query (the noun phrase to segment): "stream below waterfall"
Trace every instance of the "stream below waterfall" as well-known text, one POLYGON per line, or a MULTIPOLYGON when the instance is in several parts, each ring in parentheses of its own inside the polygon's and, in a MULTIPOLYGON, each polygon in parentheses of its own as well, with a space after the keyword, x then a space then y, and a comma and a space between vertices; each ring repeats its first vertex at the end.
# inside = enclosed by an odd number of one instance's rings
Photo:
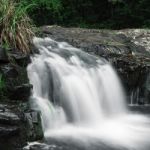
POLYGON ((107 61, 102 58, 90 55, 64 42, 58 42, 48 38, 34 38, 34 44, 39 51, 39 54, 35 54, 31 59, 31 62, 28 67, 28 76, 31 84, 33 84, 33 89, 31 97, 31 105, 33 108, 41 111, 42 122, 44 134, 44 142, 43 144, 35 142, 28 145, 26 149, 39 150, 150 150, 150 117, 132 113, 128 110, 125 95, 119 79, 113 68, 107 61))

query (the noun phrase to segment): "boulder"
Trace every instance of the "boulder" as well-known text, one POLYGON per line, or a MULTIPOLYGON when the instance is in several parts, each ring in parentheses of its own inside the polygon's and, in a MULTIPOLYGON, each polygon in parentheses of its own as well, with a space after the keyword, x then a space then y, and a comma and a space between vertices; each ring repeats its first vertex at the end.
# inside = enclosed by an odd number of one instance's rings
MULTIPOLYGON (((0 104, 0 124, 7 125, 18 125, 20 123, 20 119, 18 115, 14 112, 11 110, 11 108, 8 108, 8 104, 0 104)), ((11 107, 13 106, 11 103, 11 107)))
POLYGON ((30 62, 30 58, 29 54, 25 54, 20 51, 15 50, 11 50, 9 53, 9 57, 13 60, 11 61, 15 61, 15 63, 22 67, 26 67, 30 62))
POLYGON ((110 56, 109 59, 113 65, 116 69, 120 77, 127 94, 128 98, 128 103, 136 104, 149 103, 150 103, 150 102, 148 99, 149 91, 147 88, 149 83, 147 81, 149 76, 150 70, 150 62, 149 64, 150 59, 148 57, 147 61, 146 58, 135 56, 137 57, 131 56, 133 57, 127 56, 123 56, 110 56))
POLYGON ((13 87, 15 88, 9 89, 8 95, 9 93, 9 97, 11 100, 15 100, 28 101, 28 98, 29 100, 31 89, 34 87, 30 84, 23 84, 21 85, 13 87))
POLYGON ((9 63, 9 64, 2 65, 0 66, 0 70, 4 77, 7 78, 17 78, 18 76, 19 75, 17 66, 13 65, 9 63))
POLYGON ((16 126, 12 126, 0 125, 0 139, 3 138, 7 138, 5 137, 10 138, 12 136, 17 135, 15 134, 19 134, 19 128, 16 126))
POLYGON ((150 72, 147 76, 147 77, 146 81, 144 85, 145 90, 145 94, 144 92, 146 100, 150 103, 150 72))
POLYGON ((145 114, 149 115, 150 113, 150 105, 129 105, 129 109, 134 112, 139 113, 145 114))
POLYGON ((28 140, 29 139, 32 141, 36 140, 40 140, 42 139, 44 135, 43 134, 42 126, 41 117, 40 111, 34 110, 30 110, 30 111, 25 113, 24 116, 25 114, 25 119, 27 123, 26 129, 27 131, 28 140))
POLYGON ((120 33, 124 34, 131 39, 131 41, 137 45, 145 48, 147 52, 149 52, 150 54, 150 30, 146 29, 123 29, 125 30, 121 30, 120 33))
POLYGON ((0 144, 1 142, 3 139, 3 138, 7 138, 7 139, 12 137, 15 136, 20 133, 20 127, 19 129, 20 119, 17 114, 16 114, 11 110, 7 108, 7 105, 1 104, 0 105, 0 111, 1 109, 0 114, 0 144))
POLYGON ((19 117, 15 114, 11 112, 6 109, 3 109, 3 112, 0 112, 0 124, 12 125, 16 125, 20 123, 20 121, 19 117))
MULTIPOLYGON (((40 112, 36 110, 26 109, 26 111, 22 110, 22 106, 18 103, 14 102, 16 103, 0 104, 0 149, 13 150, 19 149, 21 150, 23 148, 27 141, 42 140, 43 138, 43 133, 41 121, 41 116, 40 112)), ((29 105, 26 103, 24 103, 24 105, 29 105)))

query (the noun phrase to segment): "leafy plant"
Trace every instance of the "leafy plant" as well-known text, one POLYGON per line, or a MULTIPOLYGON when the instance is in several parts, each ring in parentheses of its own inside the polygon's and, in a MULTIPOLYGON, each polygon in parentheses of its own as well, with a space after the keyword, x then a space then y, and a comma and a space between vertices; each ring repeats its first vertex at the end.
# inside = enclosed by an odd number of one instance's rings
POLYGON ((32 6, 30 5, 25 6, 21 4, 23 3, 17 3, 12 0, 0 0, 0 39, 2 45, 9 45, 9 47, 13 47, 18 49, 24 52, 25 53, 29 53, 30 49, 29 50, 29 45, 32 40, 33 34, 34 36, 32 22, 28 16, 27 14, 27 10, 32 6))
POLYGON ((36 25, 43 25, 43 23, 46 24, 56 23, 58 21, 62 20, 62 9, 63 9, 61 0, 18 0, 18 2, 22 4, 26 7, 27 6, 32 5, 30 9, 26 10, 28 11, 28 13, 33 20, 36 25))

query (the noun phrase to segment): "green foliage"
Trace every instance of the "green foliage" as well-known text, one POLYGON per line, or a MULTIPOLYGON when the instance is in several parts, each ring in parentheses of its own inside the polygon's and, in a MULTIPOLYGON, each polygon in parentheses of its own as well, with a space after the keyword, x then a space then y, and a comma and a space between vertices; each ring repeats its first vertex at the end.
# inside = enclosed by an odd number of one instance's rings
POLYGON ((1 44, 8 47, 13 47, 23 51, 24 53, 28 53, 29 51, 29 44, 31 41, 33 35, 34 35, 32 31, 33 30, 31 21, 27 14, 27 10, 33 5, 29 5, 25 6, 21 3, 14 2, 13 0, 0 0, 0 39, 1 44))
POLYGON ((56 23, 58 20, 59 22, 63 19, 60 18, 62 17, 61 12, 63 9, 62 5, 61 0, 19 0, 19 4, 20 3, 25 7, 29 5, 33 5, 32 6, 29 10, 28 8, 28 13, 32 19, 33 19, 35 24, 37 25, 48 24, 56 23))
POLYGON ((23 3, 23 1, 27 4, 35 3, 33 4, 37 5, 29 11, 29 13, 31 17, 37 25, 54 24, 62 25, 67 26, 72 26, 90 28, 90 27, 99 28, 111 28, 115 29, 126 28, 150 27, 150 1, 148 0, 93 0, 41 0, 21 0, 23 3))
MULTIPOLYGON (((128 28, 138 28, 143 27, 150 28, 150 1, 148 0, 91 0, 14 0, 15 11, 14 15, 16 16, 10 24, 12 32, 9 33, 16 33, 15 29, 18 23, 23 18, 27 16, 27 13, 37 26, 54 24, 61 25, 69 27, 69 26, 89 28, 109 28, 113 29, 128 28)), ((13 0, 1 0, 4 4, 0 5, 0 16, 3 16, 8 13, 8 8, 12 7, 5 7, 13 0), (7 9, 1 11, 2 6, 7 9), (2 11, 3 15, 1 13, 2 11)), ((27 21, 30 29, 31 22, 29 18, 25 20, 27 21)), ((4 39, 6 45, 8 44, 4 39)), ((12 10, 10 8, 9 12, 12 10)))

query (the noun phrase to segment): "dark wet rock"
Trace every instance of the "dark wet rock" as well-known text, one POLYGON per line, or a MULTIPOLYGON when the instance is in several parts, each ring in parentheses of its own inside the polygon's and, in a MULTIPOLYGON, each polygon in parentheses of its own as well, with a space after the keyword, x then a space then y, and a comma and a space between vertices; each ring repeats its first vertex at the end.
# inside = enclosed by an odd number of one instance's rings
POLYGON ((16 145, 17 145, 19 144, 15 144, 19 139, 20 141, 20 127, 21 121, 19 117, 16 113, 15 110, 8 108, 8 105, 4 104, 0 104, 0 110, 3 110, 1 111, 0 112, 0 148, 5 150, 9 149, 11 150, 13 146, 13 143, 16 145))
POLYGON ((0 138, 4 137, 2 138, 6 137, 15 136, 13 135, 19 134, 19 128, 15 126, 10 126, 2 125, 4 126, 0 125, 0 138))
POLYGON ((28 100, 30 93, 31 85, 28 84, 29 82, 27 75, 27 73, 26 68, 20 67, 17 65, 10 64, 0 65, 0 71, 1 77, 3 84, 3 88, 0 93, 0 97, 1 101, 5 101, 6 99, 11 101, 14 100, 24 100, 28 101, 28 100), (20 93, 21 91, 22 93, 22 94, 20 93), (15 98, 17 99, 14 99, 15 98))
POLYGON ((150 105, 129 105, 129 109, 135 113, 137 113, 148 114, 149 116, 150 112, 150 105))
POLYGON ((144 94, 147 101, 149 102, 150 100, 150 72, 147 76, 146 81, 144 85, 145 90, 144 94))
POLYGON ((2 104, 0 104, 0 126, 1 124, 6 125, 18 125, 20 123, 20 119, 17 114, 16 115, 13 111, 12 112, 10 108, 7 107, 9 106, 2 104))
POLYGON ((137 45, 138 45, 145 48, 147 52, 149 52, 150 54, 150 30, 146 29, 124 29, 126 30, 122 30, 119 32, 124 34, 131 39, 131 41, 137 45))
POLYGON ((29 84, 29 80, 27 76, 27 72, 26 67, 30 61, 29 56, 29 55, 22 54, 22 53, 16 50, 9 50, 8 57, 5 50, 0 48, 0 72, 1 80, 4 85, 0 90, 0 149, 5 150, 21 150, 24 145, 25 145, 27 141, 31 140, 32 141, 36 139, 38 140, 42 139, 42 127, 39 120, 38 115, 37 116, 33 114, 34 129, 33 131, 33 128, 27 128, 28 124, 28 122, 24 114, 24 113, 27 109, 29 112, 28 102, 32 86, 33 85, 29 84), (28 133, 33 133, 30 135, 34 135, 29 137, 28 133), (25 107, 22 106, 24 103, 25 107), (37 132, 37 135, 36 133, 32 132, 37 132), (9 56, 9 61, 8 59, 9 56))
POLYGON ((31 141, 36 140, 40 140, 42 139, 44 135, 43 134, 42 126, 41 117, 40 111, 32 110, 30 112, 26 112, 25 115, 25 119, 27 123, 27 129, 26 127, 27 132, 28 136, 27 134, 28 137, 31 141))
POLYGON ((15 64, 16 62, 19 66, 23 67, 26 67, 30 62, 30 56, 27 54, 25 54, 20 51, 12 50, 13 51, 9 52, 9 57, 13 60, 11 61, 15 61, 15 64))
POLYGON ((3 75, 4 76, 6 77, 4 78, 15 78, 19 75, 18 71, 17 66, 13 65, 9 63, 10 64, 7 64, 0 66, 0 70, 3 75))
POLYGON ((5 49, 1 47, 0 48, 0 63, 8 63, 9 62, 7 54, 5 49))
POLYGON ((150 71, 150 59, 148 58, 137 56, 125 56, 121 55, 123 56, 110 56, 110 58, 109 58, 111 62, 116 69, 119 75, 126 90, 128 97, 129 102, 130 104, 132 100, 132 103, 141 104, 149 103, 148 96, 149 91, 147 89, 149 83, 146 84, 150 71), (147 94, 146 92, 147 90, 147 94))
POLYGON ((18 116, 11 112, 3 111, 5 112, 0 112, 0 124, 5 124, 14 125, 19 124, 20 120, 18 116))
POLYGON ((149 36, 150 31, 141 31, 145 33, 140 35, 140 29, 137 35, 137 30, 132 30, 132 32, 129 30, 121 30, 117 31, 107 30, 83 29, 77 28, 64 28, 57 26, 45 26, 41 28, 43 36, 47 36, 52 38, 58 41, 64 41, 91 54, 97 55, 103 57, 111 63, 116 69, 121 79, 126 91, 128 99, 128 103, 137 103, 141 104, 150 103, 149 94, 150 96, 149 88, 148 88, 150 84, 147 80, 150 73, 150 65, 149 36))
POLYGON ((0 149, 3 148, 5 150, 22 150, 22 149, 26 144, 27 141, 40 140, 42 140, 43 136, 43 132, 42 129, 40 112, 35 110, 30 110, 27 103, 20 103, 16 102, 14 103, 0 104, 0 110, 2 110, 0 113, 0 149), (26 111, 25 113, 24 108, 22 108, 22 104, 26 105, 26 111))
POLYGON ((37 49, 35 45, 31 45, 31 54, 39 54, 39 52, 38 47, 37 49))
POLYGON ((0 113, 3 112, 5 112, 5 108, 1 107, 0 108, 0 113))
POLYGON ((29 100, 31 89, 34 87, 30 84, 23 84, 18 86, 17 86, 11 89, 9 89, 9 97, 11 100, 15 100, 28 101, 28 98, 29 100))

